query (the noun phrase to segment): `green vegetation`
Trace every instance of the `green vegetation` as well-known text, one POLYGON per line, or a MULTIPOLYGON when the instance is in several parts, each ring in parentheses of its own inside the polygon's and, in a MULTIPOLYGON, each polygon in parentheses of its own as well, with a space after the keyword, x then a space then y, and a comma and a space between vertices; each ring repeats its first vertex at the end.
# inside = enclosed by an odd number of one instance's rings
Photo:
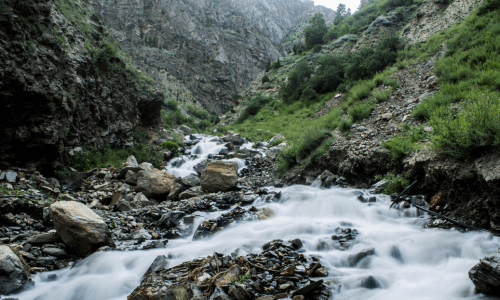
POLYGON ((269 102, 269 98, 265 97, 261 95, 257 95, 253 97, 252 97, 247 105, 235 122, 236 124, 240 124, 242 123, 250 117, 255 116, 260 110, 263 107, 269 102))
POLYGON ((401 158, 407 155, 413 151, 419 148, 419 142, 423 139, 427 138, 427 135, 422 125, 420 126, 409 126, 408 124, 404 123, 402 127, 403 131, 399 134, 396 134, 393 138, 388 141, 382 142, 382 147, 388 150, 392 153, 392 160, 397 161, 401 158))
POLYGON ((179 151, 180 145, 174 141, 169 140, 169 141, 164 142, 159 144, 160 147, 164 149, 172 152, 172 157, 176 157, 180 156, 181 152, 179 151))
POLYGON ((130 147, 114 147, 108 144, 107 144, 101 149, 83 149, 83 151, 76 153, 68 164, 79 171, 87 171, 96 168, 104 168, 112 164, 115 167, 121 167, 122 163, 125 162, 128 156, 134 155, 139 163, 145 162, 152 163, 156 168, 160 167, 163 160, 161 152, 157 151, 152 147, 146 144, 146 141, 149 137, 144 132, 137 132, 136 136, 139 142, 130 147))
MULTIPOLYGON (((414 47, 407 47, 401 54, 402 61, 413 59, 424 59, 443 49, 441 45, 445 40, 447 50, 444 55, 436 62, 435 71, 439 78, 440 90, 434 95, 423 100, 413 111, 413 116, 426 121, 433 127, 433 135, 430 140, 433 149, 455 156, 462 156, 475 149, 500 145, 500 65, 500 41, 497 37, 500 33, 500 0, 488 0, 478 9, 470 14, 466 19, 443 32, 437 34, 424 43, 418 44, 414 47)), ((398 135, 383 145, 393 153, 393 158, 400 158, 412 151, 416 141, 420 139, 422 129, 410 129, 418 134, 408 136, 398 135)))
POLYGON ((408 174, 404 173, 405 174, 395 174, 388 172, 390 173, 388 173, 384 175, 376 175, 375 178, 377 180, 386 180, 388 183, 386 187, 384 189, 384 193, 387 194, 399 193, 401 192, 409 185, 408 174))
POLYGON ((323 45, 323 37, 327 31, 327 27, 324 19, 322 13, 316 13, 309 21, 310 26, 307 27, 304 31, 306 47, 308 49, 310 49, 317 45, 323 45))
POLYGON ((191 128, 195 132, 204 132, 207 128, 212 127, 217 118, 216 116, 212 115, 203 109, 196 109, 192 104, 186 105, 187 115, 184 114, 178 106, 178 102, 172 99, 165 101, 163 106, 164 108, 161 113, 164 126, 165 129, 171 129, 176 128, 181 125, 185 125, 191 128))

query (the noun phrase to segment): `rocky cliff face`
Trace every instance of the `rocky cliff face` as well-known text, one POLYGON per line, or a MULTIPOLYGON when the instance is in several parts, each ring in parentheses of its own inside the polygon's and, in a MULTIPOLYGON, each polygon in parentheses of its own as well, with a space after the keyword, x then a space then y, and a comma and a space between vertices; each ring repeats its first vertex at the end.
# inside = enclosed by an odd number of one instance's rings
POLYGON ((141 0, 137 1, 125 0, 108 1, 92 0, 91 3, 97 14, 109 29, 114 38, 124 44, 126 50, 133 58, 136 64, 154 78, 159 89, 172 99, 201 106, 216 114, 224 113, 230 106, 237 104, 237 94, 243 91, 247 86, 264 68, 268 60, 275 60, 284 53, 279 48, 278 43, 300 23, 304 23, 316 12, 323 12, 329 20, 333 18, 333 11, 322 7, 314 6, 312 1, 291 0, 182 0, 141 0))
POLYGON ((144 86, 132 71, 116 54, 116 50, 106 42, 106 32, 98 19, 94 16, 90 19, 82 3, 68 1, 58 3, 65 6, 65 13, 51 0, 24 0, 20 1, 0 2, 0 162, 19 165, 57 167, 79 146, 101 146, 105 143, 116 144, 132 144, 134 130, 139 127, 157 128, 161 125, 160 112, 163 95, 146 92, 144 86), (87 26, 88 32, 77 26, 78 22, 87 26))

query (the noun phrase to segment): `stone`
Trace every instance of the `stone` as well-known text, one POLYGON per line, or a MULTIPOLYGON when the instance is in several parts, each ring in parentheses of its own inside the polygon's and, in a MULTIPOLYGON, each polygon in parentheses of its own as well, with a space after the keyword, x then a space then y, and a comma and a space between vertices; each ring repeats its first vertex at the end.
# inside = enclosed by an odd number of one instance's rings
POLYGON ((83 256, 93 252, 101 246, 105 246, 116 247, 111 238, 111 234, 106 223, 99 216, 86 206, 78 202, 70 201, 60 201, 50 205, 50 216, 53 221, 55 229, 61 238, 68 247, 75 251, 76 254, 83 256))
POLYGON ((67 254, 63 249, 54 247, 46 247, 42 248, 42 252, 50 256, 60 257, 64 257, 68 255, 67 254))
POLYGON ((271 160, 275 160, 279 152, 279 148, 277 147, 273 147, 265 151, 265 155, 271 159, 271 160))
POLYGON ((139 165, 136 158, 134 158, 136 157, 132 155, 128 157, 126 162, 127 166, 132 167, 138 167, 139 165))
POLYGON ((372 248, 367 250, 359 252, 360 253, 354 254, 349 256, 347 261, 349 266, 352 267, 356 266, 360 261, 367 257, 375 254, 375 249, 372 248))
POLYGON ((303 245, 302 241, 299 239, 294 239, 290 241, 292 248, 298 250, 296 249, 300 249, 303 245))
POLYGON ((11 248, 5 245, 0 245, 0 294, 6 295, 14 292, 19 289, 27 282, 29 275, 23 264, 19 258, 11 249, 11 248))
POLYGON ((128 171, 132 171, 136 173, 137 173, 143 170, 142 168, 138 167, 123 167, 125 168, 121 168, 117 176, 117 179, 123 179, 125 178, 128 171))
POLYGON ((171 211, 162 215, 160 219, 157 223, 157 225, 161 228, 172 228, 177 226, 181 218, 185 216, 185 213, 181 211, 171 211))
POLYGON ((324 277, 328 276, 328 272, 326 268, 325 267, 321 267, 317 269, 314 273, 316 276, 320 277, 324 277))
POLYGON ((270 217, 274 216, 275 212, 271 209, 266 207, 264 208, 260 208, 258 214, 258 219, 263 220, 269 219, 270 217))
POLYGON ((199 196, 199 195, 203 194, 203 191, 202 191, 200 186, 196 186, 198 187, 193 187, 179 194, 179 198, 180 200, 187 199, 199 196))
POLYGON ((442 194, 440 193, 436 194, 435 194, 431 199, 429 203, 429 207, 432 209, 441 204, 443 199, 442 198, 442 194))
POLYGON ((215 290, 209 299, 210 300, 229 300, 231 299, 221 288, 217 286, 215 289, 215 290))
POLYGON ((294 297, 297 295, 303 295, 315 289, 323 283, 323 281, 321 278, 320 280, 313 282, 315 281, 311 281, 311 283, 307 285, 302 287, 295 291, 290 294, 294 297))
POLYGON ((46 232, 48 233, 43 233, 30 237, 27 241, 27 243, 32 244, 47 244, 56 243, 61 241, 61 239, 58 233, 56 232, 46 232))
POLYGON ((130 185, 135 186, 137 183, 137 173, 131 170, 129 170, 126 175, 125 178, 125 183, 126 183, 130 185))
POLYGON ((470 269, 468 274, 470 279, 478 290, 483 293, 492 295, 496 296, 500 296, 500 253, 496 252, 488 255, 479 261, 480 262, 470 269))
POLYGON ((189 127, 184 125, 182 125, 178 127, 178 130, 184 133, 184 135, 191 135, 192 131, 193 130, 189 127))
POLYGON ((279 285, 279 290, 287 290, 293 288, 295 286, 293 282, 289 281, 283 284, 279 285))
POLYGON ((173 182, 176 179, 174 175, 155 169, 153 171, 143 170, 138 173, 137 180, 137 185, 136 190, 143 193, 146 197, 155 198, 166 198, 170 192, 170 189, 173 182))
POLYGON ((139 168, 143 170, 151 171, 155 168, 154 167, 151 163, 146 162, 142 162, 144 163, 139 164, 139 168))
POLYGON ((432 93, 425 93, 421 95, 418 97, 418 102, 420 102, 425 99, 433 95, 432 93))
POLYGON ((208 163, 204 162, 196 164, 194 167, 193 167, 196 172, 200 174, 205 170, 208 165, 208 163))
POLYGON ((17 178, 17 173, 15 172, 6 172, 5 175, 5 180, 10 183, 15 183, 17 178))
POLYGON ((243 144, 244 142, 244 141, 243 137, 239 134, 229 134, 231 135, 224 136, 223 139, 224 142, 230 142, 234 144, 234 145, 238 145, 238 146, 243 144))
POLYGON ((149 240, 153 237, 152 236, 147 230, 143 229, 139 229, 131 233, 131 234, 130 238, 134 240, 149 240))
POLYGON ((185 187, 180 178, 177 178, 173 181, 172 182, 170 188, 170 192, 167 198, 167 200, 172 201, 179 200, 179 196, 181 192, 185 190, 185 187))
POLYGON ((211 161, 202 173, 200 181, 201 188, 205 191, 210 192, 216 192, 223 191, 223 192, 235 189, 237 187, 238 173, 238 168, 236 162, 228 161, 211 161))
POLYGON ((198 176, 194 174, 191 174, 182 178, 182 183, 187 186, 192 187, 199 186, 200 184, 200 180, 199 176, 198 176))
POLYGON ((392 113, 385 113, 381 115, 381 119, 385 120, 389 120, 392 119, 392 115, 393 117, 392 113))
POLYGON ((369 289, 373 289, 380 288, 381 286, 381 285, 373 276, 369 276, 363 279, 362 278, 361 285, 359 286, 369 289))
POLYGON ((79 200, 68 194, 64 194, 61 196, 62 200, 67 201, 79 201, 79 200))
POLYGON ((122 199, 123 200, 119 200, 115 205, 116 209, 121 212, 129 211, 134 208, 132 207, 130 202, 126 200, 122 199))

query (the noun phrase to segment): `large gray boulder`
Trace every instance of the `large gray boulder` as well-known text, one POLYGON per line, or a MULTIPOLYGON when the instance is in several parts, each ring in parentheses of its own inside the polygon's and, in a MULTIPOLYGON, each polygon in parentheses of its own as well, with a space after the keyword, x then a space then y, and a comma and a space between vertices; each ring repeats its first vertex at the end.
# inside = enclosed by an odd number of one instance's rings
POLYGON ((55 203, 50 206, 50 216, 52 219, 56 230, 65 244, 79 255, 84 256, 93 252, 102 246, 116 247, 114 243, 107 225, 99 216, 86 206, 78 202, 70 201, 61 201, 55 203))
POLYGON ((236 163, 232 161, 221 161, 214 161, 210 162, 206 168, 202 173, 200 183, 202 189, 207 192, 211 192, 228 191, 233 189, 237 187, 238 173, 238 168, 236 163))
POLYGON ((192 131, 193 130, 189 127, 184 125, 180 125, 182 126, 179 126, 178 130, 184 133, 184 135, 191 135, 192 131))
POLYGON ((6 295, 11 293, 21 288, 26 281, 28 280, 29 274, 18 257, 11 249, 11 248, 5 245, 0 245, 0 294, 6 295))
POLYGON ((143 193, 147 197, 153 198, 157 198, 164 201, 170 192, 171 187, 174 182, 176 178, 175 176, 166 172, 156 169, 151 170, 153 171, 146 170, 140 171, 137 175, 137 186, 136 190, 143 193))
POLYGON ((480 262, 470 269, 469 273, 469 277, 480 292, 491 295, 500 296, 500 253, 493 253, 480 260, 480 262))
POLYGON ((192 187, 199 186, 200 184, 200 180, 199 176, 198 176, 194 174, 191 174, 182 178, 182 183, 187 186, 192 187))
POLYGON ((243 137, 239 134, 230 134, 228 135, 223 137, 223 141, 226 142, 230 142, 234 144, 235 145, 241 145, 245 142, 244 141, 243 137))

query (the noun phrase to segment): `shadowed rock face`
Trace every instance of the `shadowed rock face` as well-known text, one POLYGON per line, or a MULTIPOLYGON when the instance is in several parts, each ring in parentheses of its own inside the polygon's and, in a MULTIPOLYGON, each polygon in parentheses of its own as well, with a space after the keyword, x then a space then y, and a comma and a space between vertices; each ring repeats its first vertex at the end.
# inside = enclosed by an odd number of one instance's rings
MULTIPOLYGON (((162 100, 162 95, 137 90, 135 76, 124 70, 125 64, 117 56, 106 59, 93 58, 85 46, 86 41, 81 32, 63 14, 59 12, 51 0, 28 0, 15 2, 10 6, 4 1, 5 11, 0 14, 0 161, 5 161, 15 165, 44 166, 51 168, 59 166, 75 147, 84 145, 91 146, 101 146, 105 143, 121 145, 133 142, 133 132, 138 126, 158 128, 161 124, 160 111, 162 100), (112 64, 119 66, 112 73, 105 70, 112 64)), ((97 17, 94 22, 88 19, 90 25, 98 29, 96 38, 102 40, 107 34, 97 17)))
POLYGON ((312 1, 290 0, 226 0, 222 1, 194 0, 128 0, 106 1, 93 0, 91 2, 97 14, 108 28, 113 37, 123 43, 127 52, 131 54, 136 64, 154 78, 159 89, 166 93, 168 97, 203 107, 217 114, 224 113, 228 107, 237 103, 234 94, 242 92, 264 69, 269 58, 272 62, 285 53, 278 45, 284 37, 297 28, 302 28, 315 12, 322 12, 328 21, 333 18, 334 12, 327 8, 314 6, 312 1))

